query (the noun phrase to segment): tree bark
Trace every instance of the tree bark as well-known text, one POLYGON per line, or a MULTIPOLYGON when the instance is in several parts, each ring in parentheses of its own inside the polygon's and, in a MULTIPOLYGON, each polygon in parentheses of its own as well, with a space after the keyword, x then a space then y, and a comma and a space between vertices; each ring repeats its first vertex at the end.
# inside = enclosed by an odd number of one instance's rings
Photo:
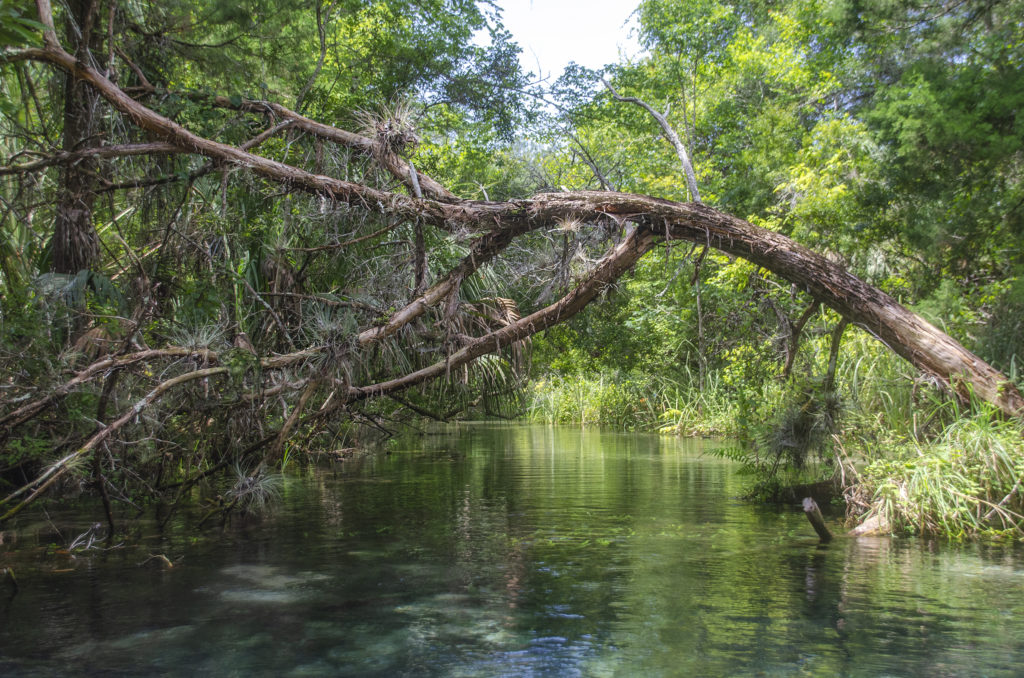
MULTIPOLYGON (((83 155, 78 162, 64 165, 61 174, 60 197, 57 204, 51 248, 51 268, 54 272, 74 274, 82 270, 93 268, 99 257, 99 240, 93 221, 93 206, 95 199, 95 161, 92 156, 83 155)), ((98 119, 99 93, 85 82, 68 73, 64 88, 63 149, 65 153, 80 152, 98 145, 98 119)), ((102 38, 102 32, 93 30, 96 9, 94 0, 68 0, 65 32, 69 44, 74 45, 77 59, 87 64, 91 57, 91 48, 98 46, 102 38)))

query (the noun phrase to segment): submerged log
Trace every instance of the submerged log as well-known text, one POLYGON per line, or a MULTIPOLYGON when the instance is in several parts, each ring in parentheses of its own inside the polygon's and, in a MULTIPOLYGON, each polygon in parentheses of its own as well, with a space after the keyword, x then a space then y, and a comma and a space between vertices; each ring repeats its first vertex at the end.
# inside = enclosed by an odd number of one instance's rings
POLYGON ((814 499, 810 497, 803 498, 803 507, 805 514, 818 535, 821 542, 826 543, 830 542, 834 537, 826 525, 820 510, 814 499))

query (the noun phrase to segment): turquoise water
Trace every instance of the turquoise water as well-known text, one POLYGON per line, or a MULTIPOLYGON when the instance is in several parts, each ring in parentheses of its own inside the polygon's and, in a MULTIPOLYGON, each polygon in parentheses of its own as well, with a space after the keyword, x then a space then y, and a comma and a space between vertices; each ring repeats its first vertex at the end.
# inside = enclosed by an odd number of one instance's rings
POLYGON ((65 555, 54 551, 84 528, 59 509, 28 517, 2 535, 0 567, 15 567, 22 585, 16 594, 0 588, 0 675, 225 676, 1016 676, 1024 674, 1024 553, 1015 547, 957 546, 913 540, 843 538, 821 547, 798 507, 762 507, 735 499, 744 486, 733 465, 704 452, 716 443, 552 427, 467 425, 440 430, 382 454, 287 478, 281 503, 271 514, 244 517, 194 540, 184 523, 162 534, 148 527, 133 537, 136 547, 65 555), (145 558, 160 552, 178 564, 168 571, 145 558))

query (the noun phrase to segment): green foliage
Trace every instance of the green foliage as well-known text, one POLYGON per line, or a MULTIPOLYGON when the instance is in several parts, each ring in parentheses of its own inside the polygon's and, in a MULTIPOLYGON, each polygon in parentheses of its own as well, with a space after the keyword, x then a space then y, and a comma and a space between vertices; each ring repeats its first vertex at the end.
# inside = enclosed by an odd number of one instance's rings
POLYGON ((83 269, 76 274, 44 273, 36 278, 34 285, 39 294, 51 301, 70 308, 84 308, 88 303, 99 309, 106 307, 115 312, 124 310, 126 303, 125 297, 115 284, 104 275, 83 269))
POLYGON ((977 343, 978 353, 1019 385, 1024 384, 1024 312, 1024 278, 1018 275, 990 287, 981 307, 988 311, 988 318, 981 325, 977 343))
MULTIPOLYGON (((410 245, 421 228, 427 249, 428 284, 445 274, 469 252, 471 238, 409 221, 392 221, 283 186, 272 188, 240 167, 212 166, 196 155, 158 154, 47 164, 35 171, 2 173, 0 183, 0 416, 43 395, 107 351, 130 352, 170 345, 217 351, 215 366, 227 372, 177 386, 111 438, 104 475, 123 496, 163 494, 160 484, 202 474, 252 446, 287 419, 308 382, 328 384, 311 410, 347 384, 380 382, 421 368, 456 350, 465 337, 502 326, 518 316, 505 281, 486 269, 466 280, 450 308, 432 309, 415 325, 366 350, 356 337, 411 301, 410 245), (86 168, 93 189, 81 227, 95 229, 102 253, 93 270, 54 274, 48 250, 73 168, 86 168), (260 358, 289 351, 302 342, 318 348, 318 357, 269 375, 260 369, 260 358), (263 389, 277 389, 274 400, 262 398, 263 389), (346 241, 338 249, 309 250, 346 241)), ((464 196, 519 197, 533 191, 527 157, 509 144, 513 131, 531 118, 516 46, 487 3, 473 0, 347 0, 311 3, 304 0, 184 1, 121 4, 102 1, 94 5, 98 20, 89 59, 154 110, 195 133, 240 146, 280 121, 239 108, 246 99, 270 100, 329 124, 355 130, 358 113, 394 101, 408 102, 404 125, 422 143, 391 147, 464 196)), ((0 446, 0 474, 30 476, 87 438, 163 381, 203 366, 202 359, 172 357, 96 376, 14 431, 0 446)), ((21 60, 0 64, 0 165, 9 166, 50 158, 57 150, 152 141, 101 99, 91 114, 96 134, 88 140, 65 138, 65 75, 59 70, 21 60)), ((520 412, 527 347, 516 344, 409 396, 428 410, 514 416, 520 412)), ((291 130, 268 137, 254 151, 277 161, 392 192, 397 187, 374 159, 291 130)), ((382 419, 396 414, 395 406, 359 404, 314 440, 323 446, 391 433, 382 419)), ((40 26, 23 6, 0 2, 0 50, 40 42, 40 26)), ((274 494, 264 472, 244 467, 227 497, 238 506, 258 503, 274 494)), ((58 38, 74 53, 71 7, 55 3, 58 38)), ((305 429, 286 442, 288 459, 309 449, 305 429)))
MULTIPOLYGON (((909 2, 825 0, 644 0, 637 8, 644 55, 599 73, 574 65, 547 92, 559 105, 540 116, 526 104, 517 48, 488 2, 469 0, 247 0, 240 2, 167 0, 114 7, 116 45, 93 49, 96 60, 154 109, 196 133, 239 145, 257 136, 275 121, 239 108, 245 99, 269 99, 347 129, 386 102, 403 102, 399 123, 375 124, 374 136, 461 196, 504 201, 544 190, 612 188, 683 200, 688 196, 676 155, 646 111, 596 90, 603 74, 625 95, 640 97, 664 113, 691 153, 704 201, 819 250, 913 307, 1019 381, 1024 303, 1024 185, 1021 172, 1024 53, 1021 0, 930 6, 909 2)), ((324 348, 320 356, 281 376, 282 403, 312 379, 341 388, 412 372, 565 293, 622 232, 622 226, 566 223, 552 233, 530 233, 416 323, 363 351, 356 336, 411 300, 413 247, 421 237, 427 251, 428 285, 465 258, 478 234, 450 233, 410 221, 387 221, 350 207, 268 186, 240 167, 210 166, 186 154, 98 159, 88 172, 104 181, 138 182, 140 190, 97 183, 87 225, 96 229, 103 254, 96 270, 53 274, 49 249, 68 170, 57 165, 0 177, 0 360, 5 398, 28 400, 75 368, 77 340, 100 337, 119 346, 166 343, 221 351, 228 375, 183 388, 180 398, 136 425, 182 449, 177 467, 204 468, 287 418, 291 406, 258 408, 241 397, 262 378, 255 356, 286 352, 299 340, 324 348), (209 410, 191 405, 210 401, 225 408, 215 427, 209 410)), ((442 417, 472 408, 488 416, 514 416, 527 408, 532 419, 737 437, 734 457, 775 483, 829 473, 834 443, 863 457, 877 488, 906 488, 921 506, 933 476, 952 478, 942 506, 963 495, 974 515, 1005 488, 1005 477, 973 453, 951 451, 973 432, 954 429, 957 417, 905 365, 860 331, 843 343, 833 393, 822 388, 834 315, 820 313, 806 294, 744 261, 674 242, 648 256, 586 312, 532 342, 534 388, 522 394, 528 347, 518 344, 408 394, 407 404, 442 417)), ((29 162, 83 141, 64 138, 63 75, 22 61, 0 66, 0 154, 5 164, 29 162)), ((290 130, 265 140, 257 149, 264 157, 383 190, 403 190, 373 159, 290 130)), ((45 463, 66 440, 96 426, 98 387, 78 392, 3 458, 4 468, 45 463)), ((20 4, 0 0, 0 50, 38 43, 40 27, 20 4)), ((899 507, 899 492, 880 491, 895 524, 956 533, 943 508, 914 513, 899 507)), ((105 107, 94 122, 104 145, 150 140, 105 107)), ((126 370, 112 395, 118 403, 184 367, 176 363, 160 374, 126 370)), ((388 402, 357 414, 378 431, 407 405, 388 402)), ((359 435, 348 420, 315 440, 331 444, 359 435)), ((258 474, 237 468, 239 501, 258 474)), ((165 472, 152 450, 136 455, 153 474, 165 472)), ((997 446, 1008 433, 974 436, 997 446)), ((288 456, 310 441, 294 440, 288 456)), ((58 5, 58 25, 70 19, 58 5)))
POLYGON ((36 19, 31 18, 32 14, 25 11, 25 9, 13 0, 0 0, 0 48, 38 43, 41 39, 40 34, 44 27, 36 19))
MULTIPOLYGON (((621 93, 640 97, 665 114, 691 152, 704 200, 833 257, 913 308, 1020 382, 1022 215, 1020 96, 1024 44, 1018 0, 931 8, 912 3, 791 0, 784 3, 647 0, 638 7, 641 40, 649 53, 608 71, 621 93)), ((583 414, 601 399, 597 386, 623 372, 636 384, 658 375, 665 385, 659 425, 665 431, 689 434, 718 430, 740 438, 734 455, 761 476, 801 483, 830 472, 835 443, 869 464, 891 447, 927 446, 959 418, 942 394, 867 334, 853 331, 842 346, 832 394, 821 389, 834 317, 810 320, 803 332, 788 381, 782 374, 794 325, 809 301, 748 263, 707 256, 694 276, 696 252, 679 246, 646 258, 606 301, 536 342, 534 372, 544 385, 533 397, 548 420, 616 419, 583 414)), ((618 188, 683 200, 685 191, 678 162, 646 112, 601 93, 587 96, 596 76, 578 68, 566 74, 555 91, 568 110, 553 134, 573 134, 544 165, 553 185, 596 187, 592 163, 618 188)), ((960 490, 981 501, 976 486, 960 490)), ((934 526, 906 519, 924 530, 934 526)))
POLYGON ((575 376, 568 378, 554 376, 533 382, 531 386, 527 416, 534 421, 564 424, 598 425, 627 430, 651 429, 657 422, 665 402, 664 385, 652 379, 614 373, 589 377, 575 376))
POLYGON ((870 500, 870 515, 879 515, 895 532, 921 532, 959 539, 980 534, 1019 533, 1024 525, 1024 502, 1020 479, 1024 476, 1024 440, 1020 424, 1001 421, 998 414, 980 406, 973 415, 963 416, 945 428, 937 438, 927 444, 909 443, 879 456, 863 470, 860 486, 864 496, 870 500))
POLYGON ((791 384, 782 405, 758 436, 757 447, 763 454, 774 459, 769 476, 781 465, 800 470, 806 466, 812 453, 825 457, 829 451, 830 436, 837 431, 841 406, 839 396, 834 392, 826 392, 818 381, 813 379, 798 379, 791 384))

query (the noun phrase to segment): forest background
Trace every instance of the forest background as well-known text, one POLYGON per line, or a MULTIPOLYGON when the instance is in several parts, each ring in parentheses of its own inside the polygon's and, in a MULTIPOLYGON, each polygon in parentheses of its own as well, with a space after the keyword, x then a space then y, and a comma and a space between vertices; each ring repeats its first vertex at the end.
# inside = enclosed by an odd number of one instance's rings
POLYGON ((553 82, 525 73, 494 4, 469 0, 251 0, 247 2, 70 0, 37 6, 0 2, 0 465, 3 520, 46 492, 92 491, 102 498, 111 528, 126 514, 219 493, 223 512, 262 502, 273 489, 273 475, 302 455, 341 454, 424 418, 511 417, 729 437, 759 496, 785 498, 793 485, 837 484, 851 513, 890 531, 1019 536, 1024 528, 1024 457, 1019 420, 917 369, 804 289, 743 258, 669 237, 632 265, 609 272, 633 237, 629 221, 591 195, 601 219, 561 215, 547 227, 484 231, 426 203, 433 199, 468 212, 541 194, 616 191, 685 202, 694 199, 676 149, 648 110, 612 94, 640 99, 661 114, 688 153, 703 204, 795 240, 915 310, 1019 385, 1024 343, 1024 121, 1024 8, 1018 0, 919 2, 645 0, 636 8, 643 56, 595 71, 574 65, 553 82), (559 303, 549 328, 503 343, 497 333, 559 303))

